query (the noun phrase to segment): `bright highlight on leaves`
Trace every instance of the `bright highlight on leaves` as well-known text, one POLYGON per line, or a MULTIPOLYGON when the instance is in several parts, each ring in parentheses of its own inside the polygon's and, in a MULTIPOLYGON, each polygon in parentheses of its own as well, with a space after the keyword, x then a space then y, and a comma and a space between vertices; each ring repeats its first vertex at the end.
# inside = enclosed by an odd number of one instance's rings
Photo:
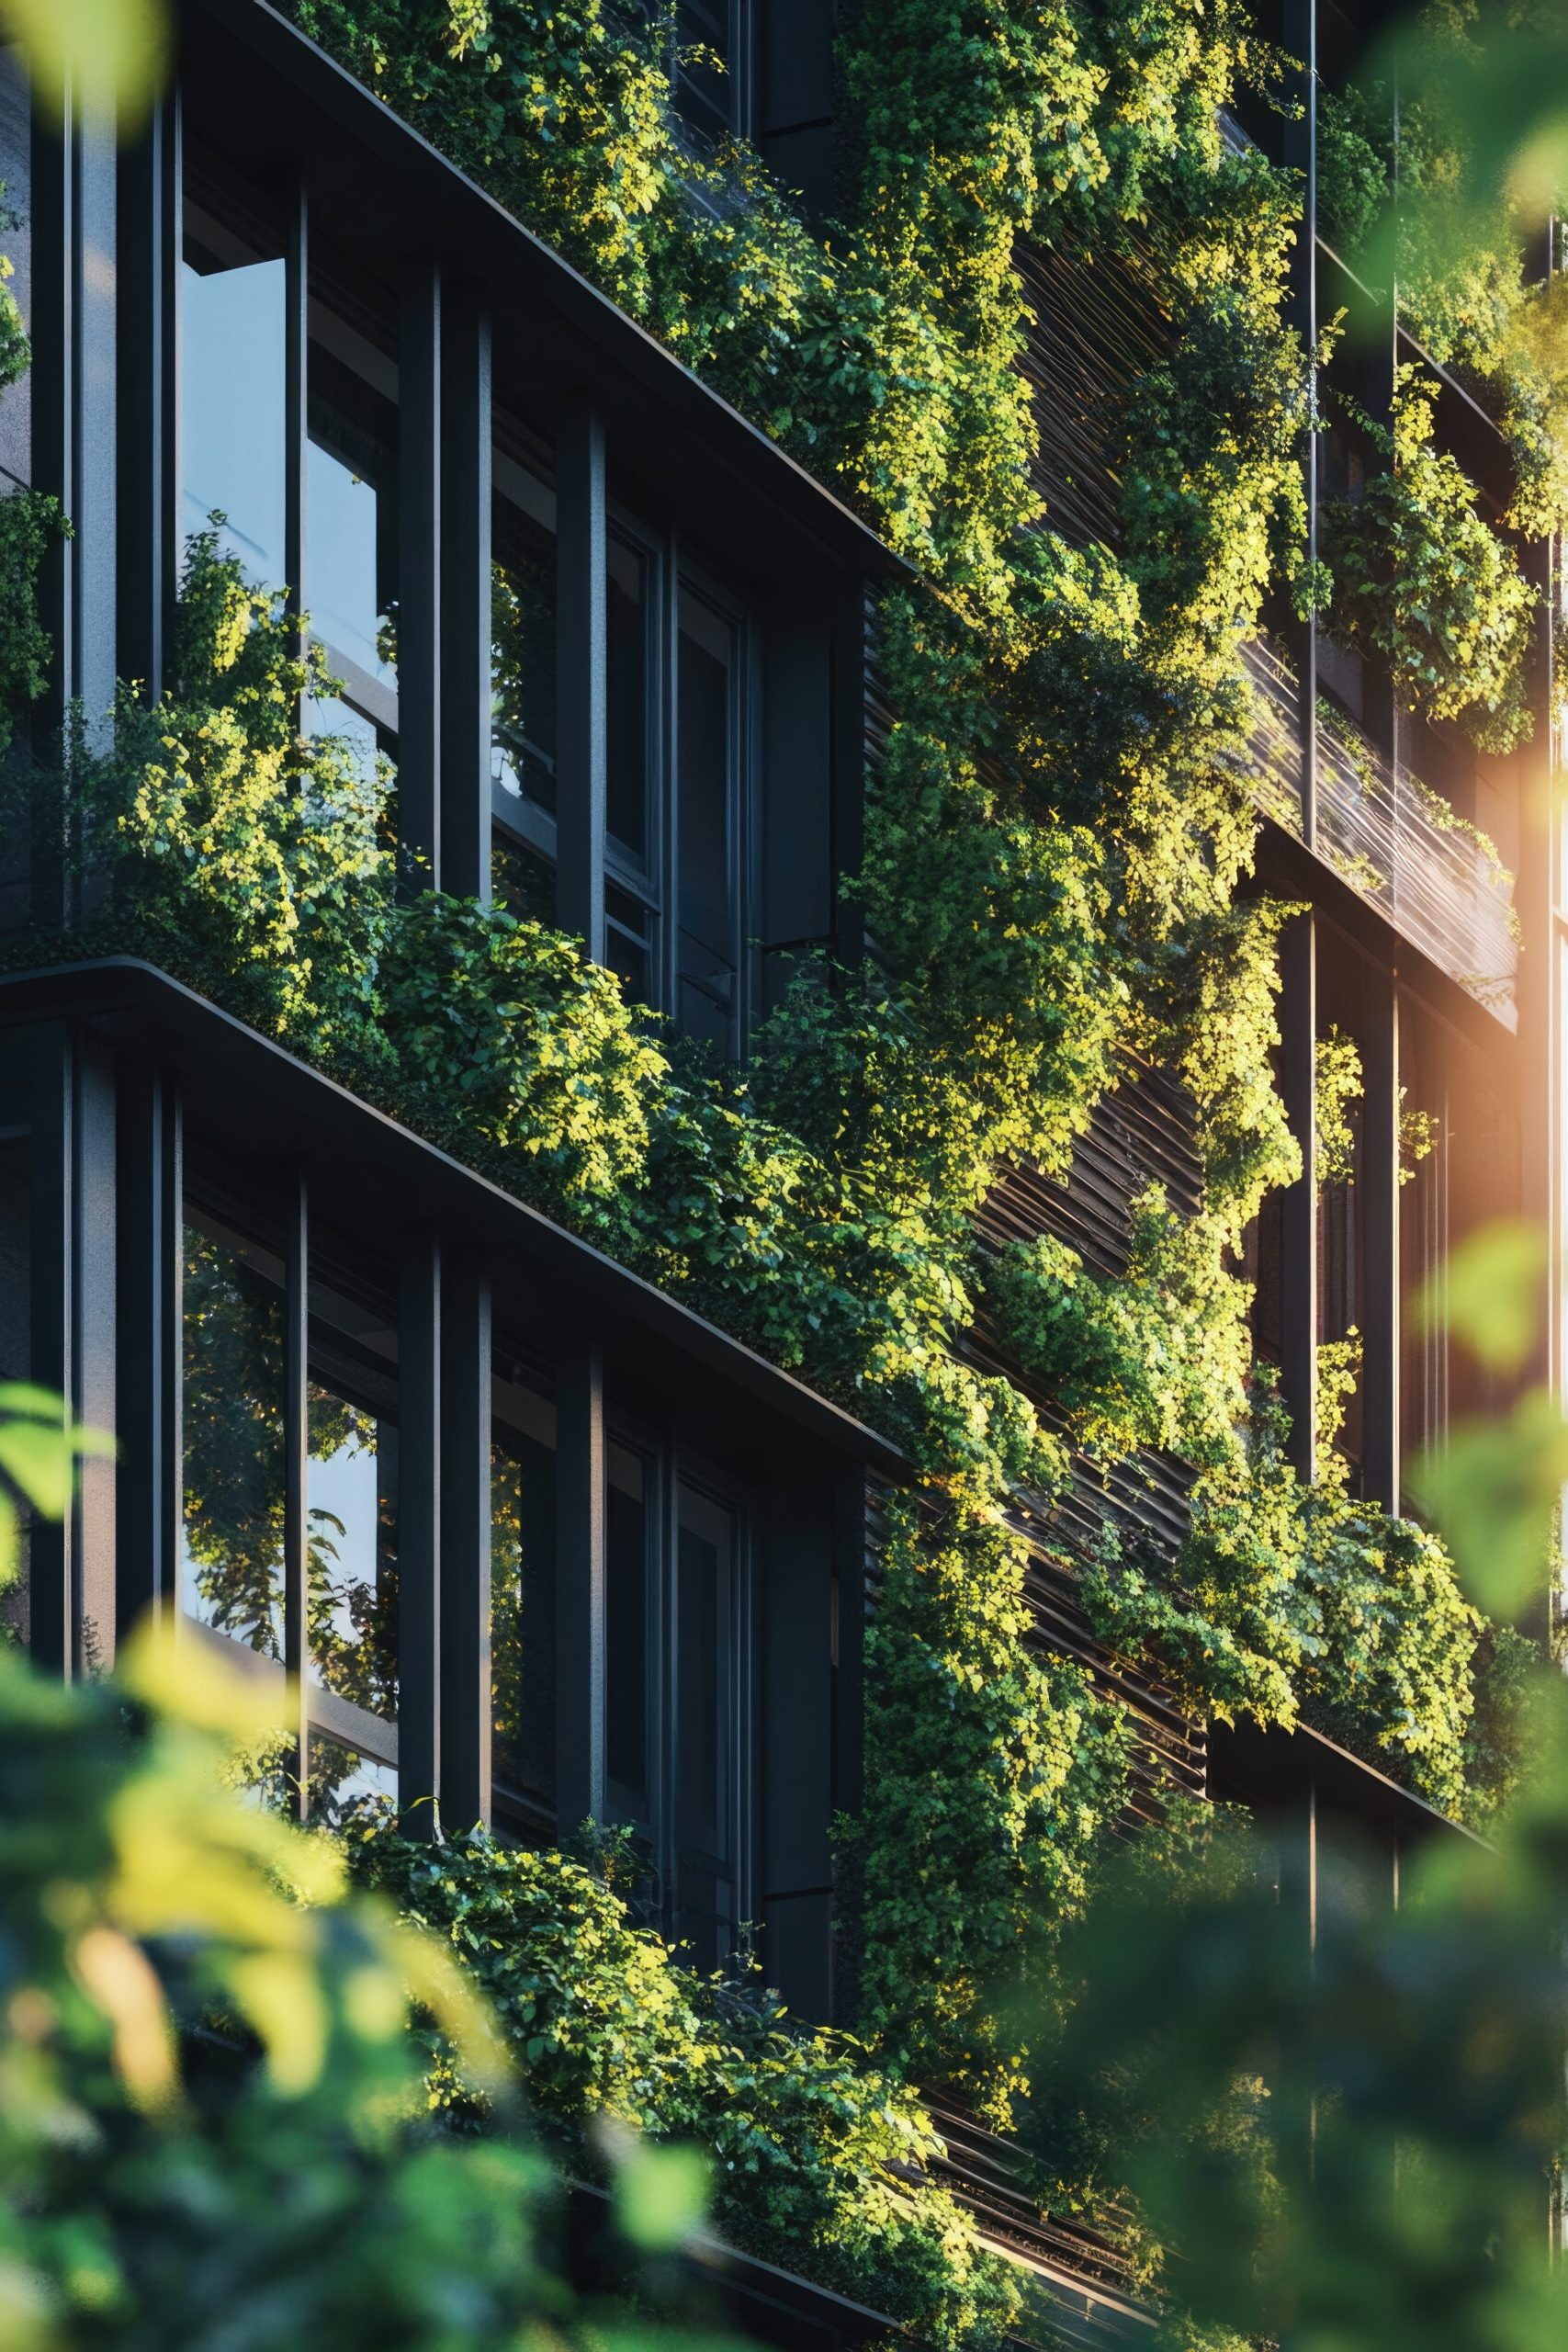
POLYGON ((112 112, 125 128, 135 127, 164 86, 168 59, 169 29, 164 0, 0 0, 0 24, 20 44, 36 87, 59 110, 70 93, 89 112, 112 112))

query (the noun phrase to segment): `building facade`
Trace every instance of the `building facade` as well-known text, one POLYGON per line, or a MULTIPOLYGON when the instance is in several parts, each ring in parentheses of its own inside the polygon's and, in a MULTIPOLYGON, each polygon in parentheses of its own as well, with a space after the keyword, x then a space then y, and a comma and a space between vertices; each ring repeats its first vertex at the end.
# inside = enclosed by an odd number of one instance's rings
MULTIPOLYGON (((328 1818, 361 1793, 391 1795, 409 1819, 548 1844, 591 1817, 637 1833, 648 1920, 713 1968, 754 1923, 765 1976, 807 2019, 853 2017, 854 1903, 833 1833, 863 1803, 865 1643, 884 1499, 910 1478, 906 1449, 878 1423, 405 1119, 147 954, 62 951, 95 888, 39 827, 8 845, 0 1001, 6 1375, 46 1383, 118 1440, 62 1528, 34 1527, 13 1629, 51 1671, 96 1672, 146 1610, 293 1696, 292 1803, 328 1818)), ((14 51, 0 69, 0 164, 32 368, 0 398, 0 460, 9 487, 51 493, 70 521, 39 577, 53 666, 25 727, 36 750, 81 710, 175 693, 185 550, 199 533, 309 621, 335 689, 303 695, 303 731, 341 740, 349 772, 390 774, 403 888, 502 904, 558 928, 720 1068, 739 1063, 805 957, 875 955, 846 886, 863 864, 867 780, 890 722, 869 612, 914 569, 866 522, 265 0, 186 0, 173 86, 130 144, 97 121, 36 117, 14 51)), ((1548 605, 1542 602, 1529 747, 1496 756, 1404 708, 1389 676, 1280 595, 1250 643, 1258 888, 1297 908, 1281 935, 1279 1082, 1307 1174, 1269 1201, 1247 1240, 1258 1352, 1277 1367, 1300 1473, 1317 1468, 1320 1345, 1359 1334, 1360 1369, 1340 1439, 1353 1490, 1399 1514, 1416 1453, 1494 1396, 1417 1306, 1453 1246, 1499 1215, 1558 1228, 1562 899, 1546 782, 1553 727, 1548 605), (1348 1159, 1318 1168, 1317 1073, 1331 1032, 1359 1055, 1348 1159)), ((1162 1671, 1097 1633, 1076 1581, 1107 1520, 1173 1559, 1186 1524, 1189 1468, 1153 1448, 1111 1471, 1084 1460, 1043 1518, 1019 1498, 1031 1645, 1079 1665, 1132 1727, 1134 1818, 1176 1790, 1257 1804, 1299 1843, 1308 1917, 1320 1820, 1346 1815, 1388 1853, 1452 1826, 1322 1729, 1206 1724, 1162 1671)), ((1486 403, 1359 282, 1316 217, 1316 92, 1343 83, 1369 30, 1322 0, 1289 0, 1276 35, 1302 67, 1298 114, 1225 126, 1303 174, 1306 209, 1290 296, 1306 343, 1340 311, 1354 323, 1325 373, 1356 395, 1305 447, 1310 514, 1373 475, 1399 368, 1416 362, 1437 385, 1437 432, 1501 531, 1512 461, 1486 403)), ((1114 397, 1159 364, 1169 321, 1135 266, 1057 243, 1022 251, 1039 491, 1067 546, 1116 548, 1114 397)), ((697 152, 738 132, 819 214, 835 209, 848 141, 833 6, 684 6, 672 97, 697 152)), ((1001 1170, 976 1223, 982 1252, 1055 1235, 1110 1279, 1126 1271, 1133 1201, 1152 1180, 1195 1208, 1203 1190, 1190 1101, 1177 1077, 1131 1057, 1059 1175, 1001 1170)), ((1041 2211, 1010 2148, 949 2085, 932 2091, 953 2183, 989 2239, 1043 2279, 1085 2342, 1145 2331, 1111 2232, 1041 2211)), ((741 2316, 780 2341, 870 2339, 880 2314, 761 2262, 737 2262, 741 2316)), ((1055 1411, 982 1315, 963 1351, 1055 1411)), ((1532 541, 1520 560, 1555 595, 1552 548, 1532 541)))

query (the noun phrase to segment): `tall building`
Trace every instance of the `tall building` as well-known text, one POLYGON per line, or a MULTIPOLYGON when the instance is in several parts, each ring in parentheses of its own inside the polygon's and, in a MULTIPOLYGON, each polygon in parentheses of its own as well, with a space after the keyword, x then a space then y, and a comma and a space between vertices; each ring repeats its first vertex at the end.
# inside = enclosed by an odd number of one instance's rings
MULTIPOLYGON (((749 1206, 673 1152, 648 1182, 679 1246, 618 1239, 611 1182, 560 1207, 580 1136, 499 1135, 465 1111, 485 1071, 438 1058, 444 1001, 479 984, 446 942, 434 946, 420 1119, 394 1024, 379 1059, 278 1013, 290 969, 215 971, 209 931, 124 922, 101 855, 131 803, 67 793, 10 820, 0 1023, 4 1363, 118 1436, 62 1527, 34 1526, 12 1629, 53 1672, 96 1672, 148 1607, 171 1611, 184 1638, 293 1693, 295 1802, 329 1817, 361 1793, 391 1795, 411 1821, 547 1845, 591 1817, 636 1832, 644 1918, 712 1968, 753 1923, 763 1973, 802 2018, 856 2022, 866 1969, 860 1880, 834 1827, 866 1802, 867 1655, 889 1509, 916 1477, 906 1433, 876 1395, 725 1306, 724 1249, 746 1250, 749 1206)), ((17 52, 0 66, 0 170, 31 365, 0 398, 5 486, 60 502, 38 577, 48 682, 18 722, 13 773, 59 770, 58 736, 82 712, 73 777, 113 760, 110 705, 192 709, 180 595, 193 537, 225 579, 287 594, 262 616, 287 655, 300 614, 321 657, 293 713, 361 831, 323 888, 350 926, 397 839, 396 905, 441 892, 557 929, 691 1047, 694 1090, 721 1089, 813 955, 847 972, 897 961, 855 898, 877 776, 904 720, 878 614, 922 569, 914 548, 712 388, 497 195, 501 130, 444 153, 444 117, 400 113, 265 0, 185 0, 173 83, 136 137, 34 107, 17 52)), ((1303 441, 1309 523, 1364 505, 1405 367, 1432 390, 1435 448, 1459 460, 1482 516, 1543 593, 1524 688, 1534 732, 1503 752, 1411 704, 1391 659, 1272 588, 1246 639, 1257 861, 1240 893, 1284 900, 1276 1074, 1306 1173, 1271 1193, 1244 1241, 1257 1353, 1276 1368, 1297 1474, 1321 1471, 1320 1347, 1359 1335, 1359 1368, 1336 1442, 1348 1494, 1401 1514, 1416 1454, 1497 1395, 1419 1304, 1458 1241, 1500 1215, 1560 1227, 1562 889, 1544 786, 1552 738, 1551 545, 1508 529, 1516 462, 1495 403, 1354 272, 1323 209, 1317 96, 1342 87, 1370 30, 1325 0, 1282 0, 1296 109, 1225 115, 1224 140, 1300 175, 1305 225, 1290 259, 1289 315, 1308 347, 1341 311, 1349 326, 1323 372, 1323 430, 1303 441), (1321 1073, 1352 1047, 1361 1077, 1325 1114, 1321 1073)), ((1106 1533, 1179 1583, 1194 1467, 1158 1442, 1099 1456, 998 1311, 982 1306, 953 1337, 955 1362, 1010 1382, 1071 1456, 1059 1489, 1010 1496, 1029 1654, 1072 1666, 1128 1740, 1121 1820, 1157 1816, 1171 1791, 1252 1804, 1279 1821, 1307 1933, 1322 1823, 1347 1816, 1387 1854, 1461 1829, 1344 1717, 1209 1720, 1163 1651, 1113 1637, 1081 1587, 1106 1533)), ((1166 365, 1177 332, 1156 233, 1097 246, 1066 233, 1021 243, 1033 485, 1060 547, 1119 555, 1126 528, 1125 401, 1166 365)), ((866 125, 845 97, 843 42, 876 42, 875 7, 723 0, 685 7, 669 87, 694 166, 740 135, 813 219, 851 209, 866 125)), ((1129 1035, 1061 1166, 1000 1165, 975 1223, 978 1265, 1050 1238, 1106 1284, 1127 1279, 1145 1188, 1195 1215, 1206 1172, 1190 1086, 1129 1035)), ((996 2119, 954 2074, 929 2084, 950 2187, 1086 2344, 1146 2333, 1111 2222, 1048 2211, 996 2119)), ((743 2324, 786 2343, 875 2340, 886 2315, 824 2284, 802 2248, 799 2267, 737 2254, 730 2278, 743 2324)), ((575 1000, 560 973, 502 1009, 540 1069, 575 1000)), ((270 788, 290 820, 332 831, 319 773, 286 758, 270 788)), ((229 854, 221 808, 189 802, 170 856, 229 854)), ((692 194, 710 220, 760 199, 743 178, 692 194)), ((651 1075, 627 1063, 617 1099, 634 1124, 651 1075)))

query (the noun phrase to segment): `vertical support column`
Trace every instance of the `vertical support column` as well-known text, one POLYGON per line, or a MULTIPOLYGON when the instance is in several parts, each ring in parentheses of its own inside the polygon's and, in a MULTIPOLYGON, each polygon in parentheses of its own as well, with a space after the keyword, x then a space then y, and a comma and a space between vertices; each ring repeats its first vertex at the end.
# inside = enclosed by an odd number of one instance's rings
POLYGON ((603 964, 605 953, 604 864, 608 759, 606 469, 603 423, 584 394, 572 398, 559 425, 557 450, 558 681, 558 824, 557 913, 561 928, 582 938, 588 960, 603 964))
MULTIPOLYGON (((1315 567, 1318 550, 1319 453, 1317 430, 1317 373, 1314 358, 1319 336, 1317 289, 1317 0, 1284 0, 1282 46, 1302 66, 1291 94, 1299 102, 1300 113, 1284 123, 1285 164, 1301 175, 1303 197, 1303 226, 1291 262, 1289 315, 1309 362, 1309 425, 1303 459, 1307 517, 1306 561, 1315 567)), ((1297 679, 1301 759, 1301 820, 1303 840, 1309 850, 1316 846, 1316 798, 1317 622, 1314 614, 1291 630, 1291 650, 1297 679)))
POLYGON ((128 1349, 117 1404, 116 1426, 120 1442, 117 1499, 118 1571, 117 1623, 122 1639, 149 1610, 172 1609, 176 1603, 182 1522, 181 1354, 182 1346, 181 1136, 179 1097, 169 1075, 151 1063, 122 1064, 118 1095, 118 1313, 121 1331, 134 1336, 141 1360, 133 1364, 128 1349))
MULTIPOLYGON (((102 1047, 51 1023, 35 1035, 31 1080, 32 1178, 32 1378, 62 1397, 67 1417, 113 1427, 115 1408, 115 1131, 113 1080, 102 1047)), ((79 1479, 70 1510, 60 1522, 39 1520, 31 1533, 29 1620, 34 1662, 67 1680, 112 1662, 116 1633, 114 1584, 115 1483, 112 1465, 102 1462, 79 1479)))
POLYGON ((557 1614, 557 1807, 559 1834, 570 1837, 585 1819, 604 1817, 605 1598, 605 1457, 603 1359, 599 1346, 581 1341, 557 1364, 558 1591, 557 1614))
POLYGON ((423 862, 411 880, 412 888, 442 888, 441 791, 441 515, 442 503, 441 290, 438 263, 427 254, 405 263, 400 310, 399 378, 399 620, 398 625, 399 820, 401 846, 423 862))
POLYGON ((447 288, 443 310, 442 483, 441 880, 445 889, 488 903, 491 898, 491 380, 490 314, 479 288, 465 283, 447 288))
MULTIPOLYGON (((75 1384, 69 1399, 77 1420, 100 1430, 117 1430, 117 1149, 115 1078, 112 1057, 102 1040, 89 1036, 81 1040, 76 1056, 73 1118, 75 1221, 71 1245, 75 1384)), ((73 1546, 76 1556, 78 1671, 89 1676, 107 1672, 113 1667, 117 1636, 117 1485, 114 1460, 96 1455, 80 1465, 73 1508, 73 1546)))
POLYGON ((120 676, 141 682, 148 701, 155 701, 164 686, 169 628, 177 583, 177 287, 181 231, 181 136, 178 94, 171 93, 155 107, 142 133, 120 156, 118 195, 118 430, 120 449, 134 453, 134 461, 118 468, 118 661, 120 676))
POLYGON ((295 1756, 296 1811, 301 1822, 309 1816, 309 1614, 308 1466, 309 1194, 305 1173, 296 1170, 286 1210, 284 1249, 286 1296, 285 1439, 285 1663, 289 1680, 295 1756))
POLYGON ((441 1252, 435 1231, 426 1228, 409 1240, 402 1258, 399 1306, 399 1383, 400 1425, 398 1522, 399 1612, 399 1803, 406 1834, 427 1839, 436 1835, 439 1781, 441 1627, 440 1554, 442 1520, 441 1252))
POLYGON ((444 1260, 442 1330, 441 1684, 441 1792, 444 1826, 454 1834, 490 1820, 491 1808, 491 1295, 488 1272, 479 1260, 450 1251, 444 1260))
POLYGON ((1400 1508, 1402 1482, 1400 1373, 1401 1300, 1400 1295, 1399 1112, 1400 1106, 1399 995, 1396 978, 1392 974, 1372 978, 1368 989, 1369 1027, 1362 1041, 1364 1078, 1362 1374, 1363 1455, 1367 1497, 1396 1513, 1400 1508))
POLYGON ((1291 1420, 1290 1458, 1299 1476, 1310 1483, 1316 1476, 1317 1440, 1318 1243, 1315 1096, 1316 1009, 1316 917, 1310 909, 1289 922, 1280 940, 1281 985, 1279 1012, 1282 1045, 1281 1072, 1284 1109, 1302 1155, 1302 1175, 1282 1193, 1280 1236, 1281 1392, 1291 1420))
MULTIPOLYGON (((73 1037, 63 1026, 51 1024, 34 1037, 31 1081, 32 1181, 32 1378, 65 1399, 68 1412, 77 1386, 73 1239, 75 1222, 75 1059, 73 1037)), ((63 1679, 73 1679, 77 1668, 78 1569, 73 1513, 60 1523, 40 1520, 33 1525, 29 1548, 29 1621, 31 1654, 35 1666, 63 1679)))
POLYGON ((285 354, 285 557, 288 611, 298 623, 310 600, 307 563, 305 497, 309 404, 310 214, 308 187, 300 175, 290 188, 285 243, 286 279, 285 354))
POLYGON ((73 99, 59 121, 34 123, 34 380, 33 384, 34 484, 57 497, 72 529, 51 552, 44 583, 45 616, 57 650, 46 717, 56 724, 67 702, 80 696, 92 715, 107 707, 116 678, 116 327, 117 170, 112 119, 85 114, 73 99))

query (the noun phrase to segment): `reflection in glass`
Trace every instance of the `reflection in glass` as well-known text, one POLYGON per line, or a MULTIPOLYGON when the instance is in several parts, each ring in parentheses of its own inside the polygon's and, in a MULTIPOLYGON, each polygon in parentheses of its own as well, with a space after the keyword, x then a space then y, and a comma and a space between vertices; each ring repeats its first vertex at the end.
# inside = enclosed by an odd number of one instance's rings
MULTIPOLYGON (((26 329, 32 322, 31 217, 32 110, 28 72, 19 46, 13 42, 0 46, 0 177, 5 212, 10 216, 6 227, 4 251, 13 268, 6 288, 26 329)), ((32 481, 30 370, 26 368, 0 391, 0 471, 24 486, 32 481)))
POLYGON ((495 463, 517 493, 494 501, 491 589, 491 776, 500 793, 556 814, 556 639, 555 536, 547 519, 554 503, 547 491, 500 455, 495 463))
POLYGON ((739 62, 732 0, 679 0, 674 16, 678 55, 675 96, 680 112, 700 134, 716 142, 739 129, 740 119, 739 62))
POLYGON ((273 1659, 284 1657, 285 1300, 276 1260, 214 1220, 194 1213, 184 1227, 182 1419, 184 1501, 181 1605, 187 1614, 273 1659))
POLYGON ((313 1728, 310 1736, 310 1758, 308 1779, 309 1817, 316 1826, 341 1830, 397 1804, 397 1773, 388 1765, 363 1754, 313 1728))
POLYGON ((374 1713, 395 1717, 398 1699, 397 1577, 398 1442, 395 1374, 389 1362, 389 1318, 320 1284, 312 1283, 308 1389, 307 1542, 309 1564, 309 1651, 312 1675, 322 1686, 374 1713))
POLYGON ((732 625, 684 585, 681 590, 678 652, 677 775, 681 994, 678 1011, 682 1028, 723 1048, 729 1045, 736 966, 734 900, 735 633, 732 625))
POLYGON ((649 563, 642 554, 612 534, 607 549, 607 662, 608 706, 607 828, 610 838, 635 866, 648 868, 651 851, 649 805, 650 772, 649 622, 649 563))
POLYGON ((617 1811, 637 1822, 649 1821, 652 1794, 649 1734, 648 1672, 649 1642, 651 1505, 649 1466, 642 1456, 621 1445, 608 1448, 605 1543, 606 1770, 617 1811))
POLYGON ((555 1793, 555 1458, 553 1447, 523 1429, 497 1420, 491 1448, 491 1575, 493 1772, 500 1783, 548 1807, 555 1793))
POLYGON ((718 1502, 682 1482, 679 1493, 674 1607, 676 1666, 674 1699, 675 1752, 676 1939, 690 1945, 698 1965, 717 1966, 728 1957, 733 1937, 729 1777, 730 1702, 728 1668, 733 1647, 734 1529, 731 1514, 718 1502))
POLYGON ((348 699, 385 724, 391 723, 390 697, 395 691, 397 413, 395 400, 384 387, 391 368, 368 344, 324 313, 319 313, 309 353, 309 444, 306 455, 305 598, 313 635, 325 646, 330 668, 344 679, 348 699))
POLYGON ((286 264, 279 254, 260 254, 197 209, 188 207, 181 279, 180 352, 180 506, 183 535, 204 529, 214 510, 226 516, 220 537, 254 584, 278 589, 288 583, 286 535, 286 264))

